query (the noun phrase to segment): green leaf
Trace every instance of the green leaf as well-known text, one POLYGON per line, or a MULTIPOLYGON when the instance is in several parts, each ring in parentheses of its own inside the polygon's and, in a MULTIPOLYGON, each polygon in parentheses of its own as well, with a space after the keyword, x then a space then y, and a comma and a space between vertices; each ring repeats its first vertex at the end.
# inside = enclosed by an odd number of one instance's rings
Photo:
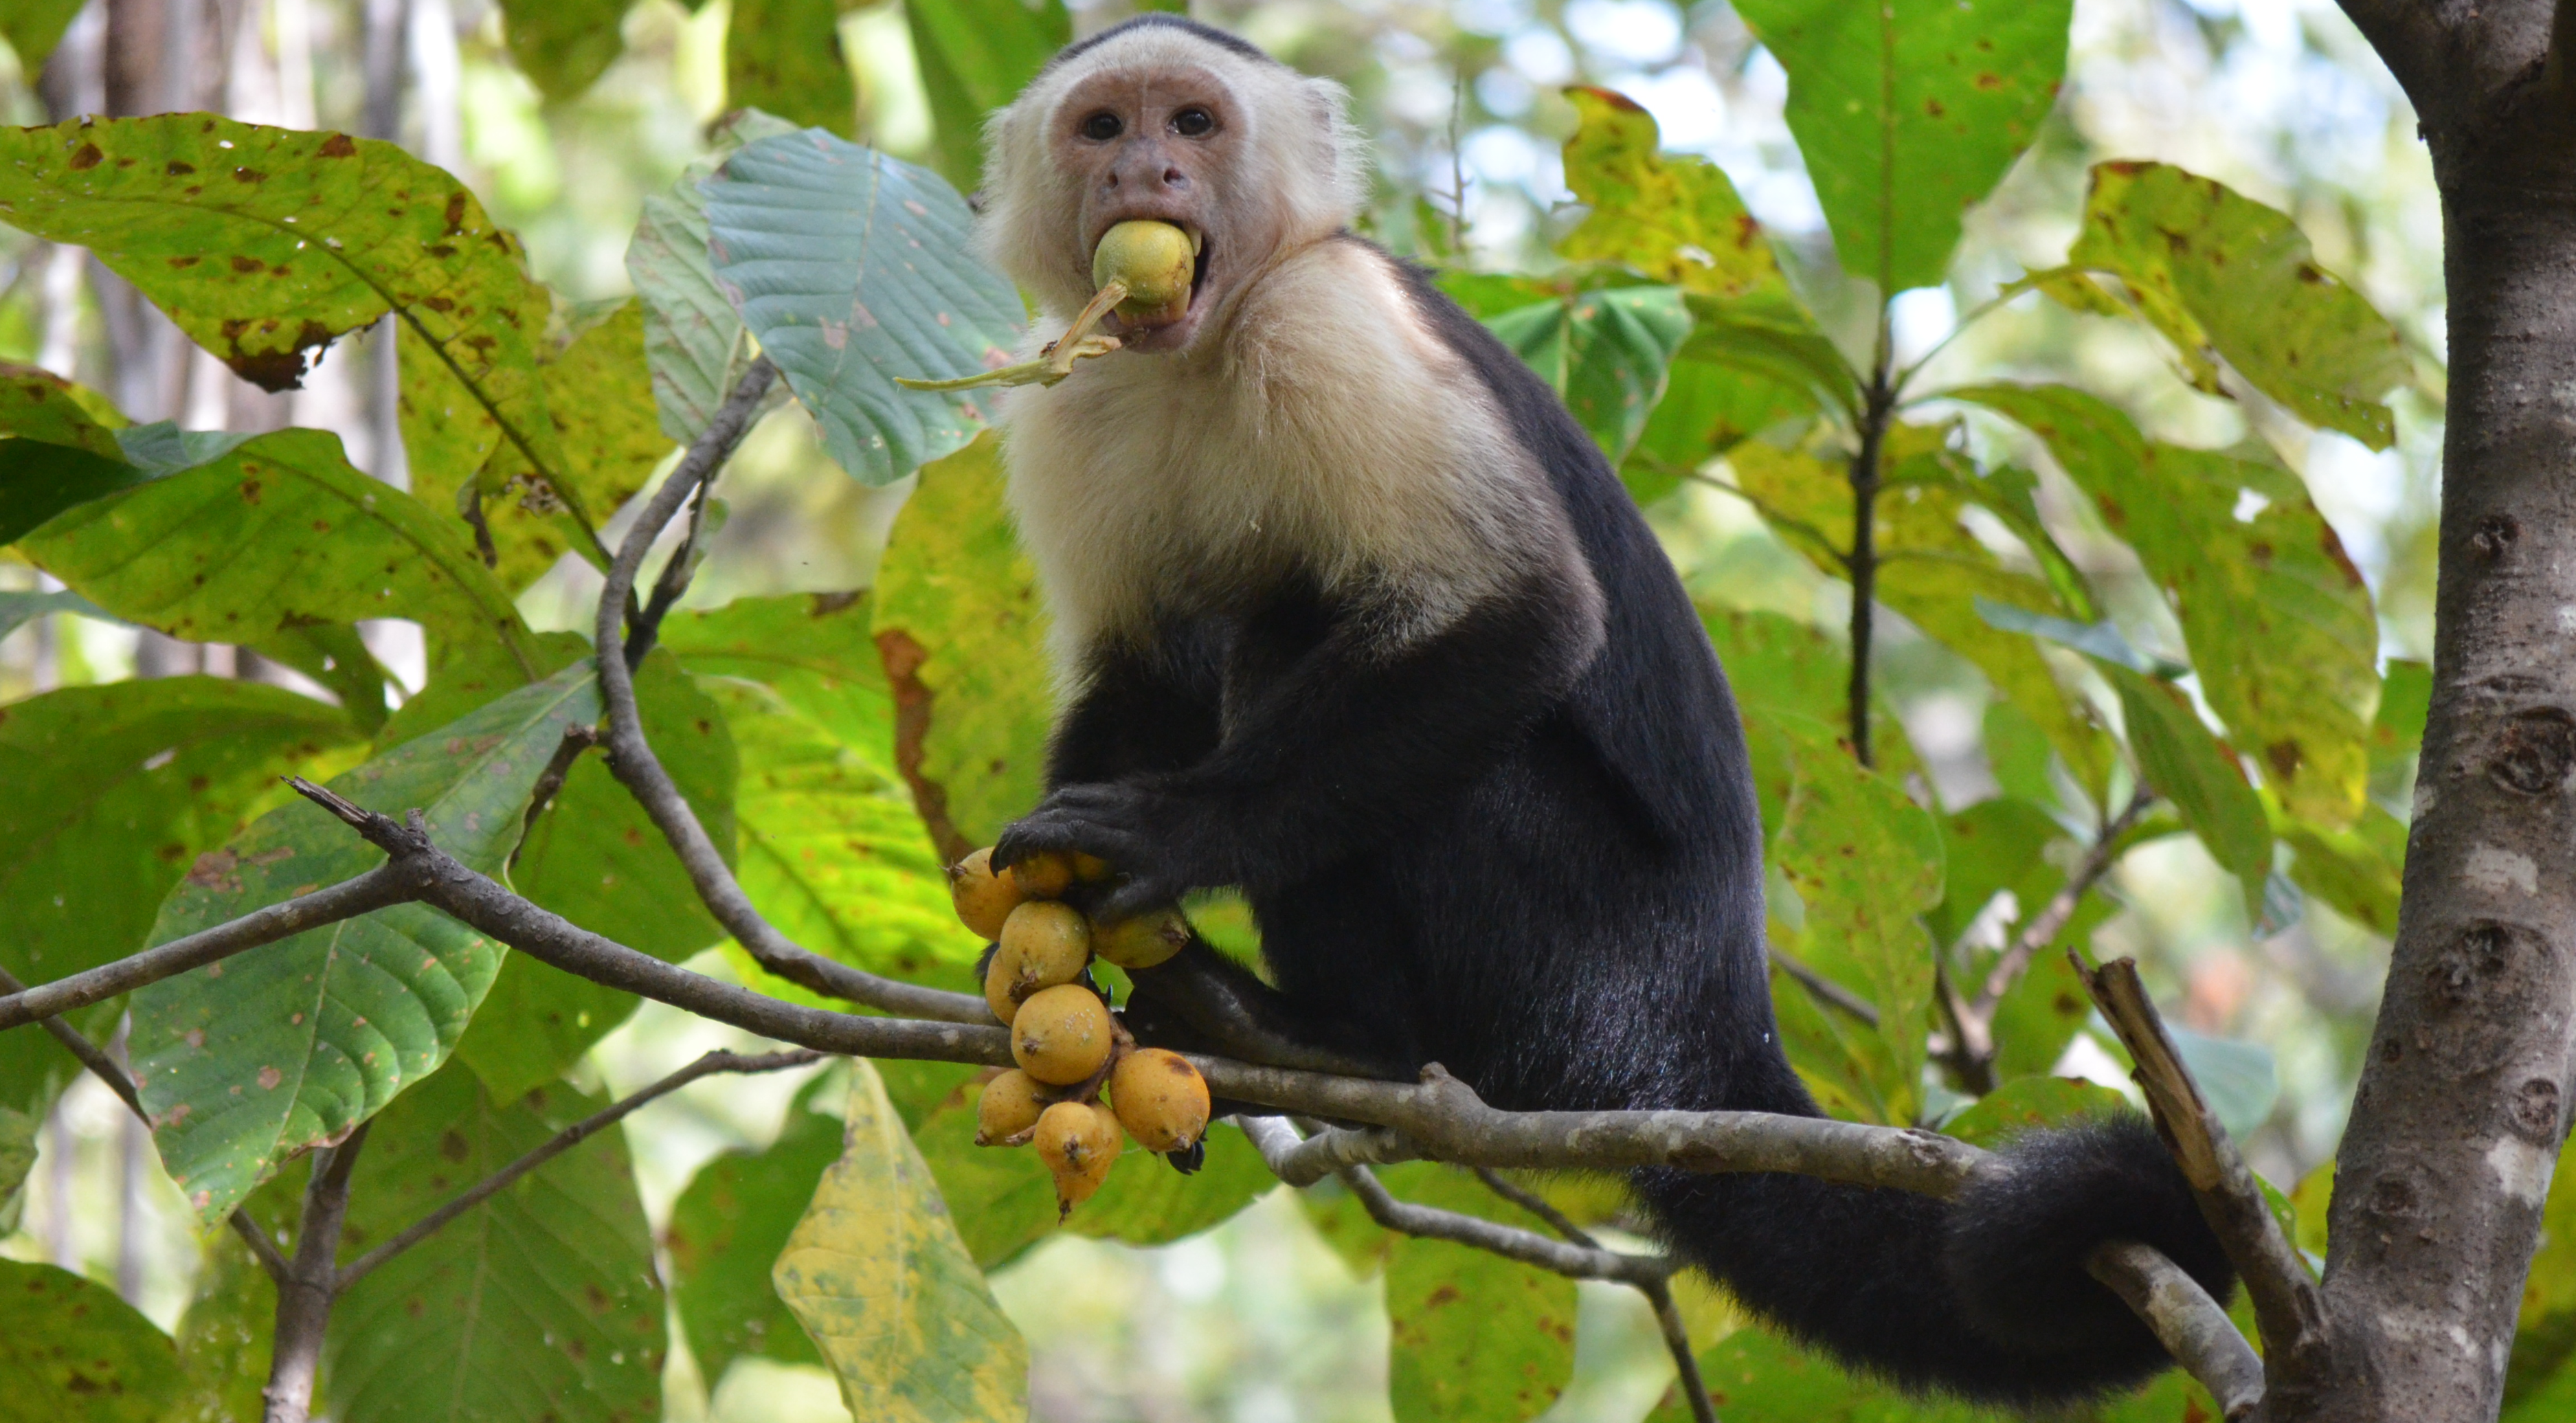
POLYGON ((1982 199, 2033 139, 2053 104, 2065 67, 2071 0, 1887 0, 1872 6, 1833 0, 1741 0, 1737 13, 1790 75, 1786 117, 1817 190, 1845 270, 1877 283, 1881 298, 1942 281, 1966 209, 1982 199))
POLYGON ((179 1392, 180 1381, 172 1341, 110 1288, 54 1266, 0 1259, 0 1398, 10 1418, 81 1420, 85 1423, 157 1423, 179 1392))
POLYGON ((1569 409, 1616 467, 1642 434, 1650 412, 1663 395, 1670 363, 1692 326, 1680 289, 1658 285, 1565 291, 1540 302, 1497 314, 1486 321, 1490 328, 1564 398, 1569 409))
POLYGON ((693 674, 740 679, 763 684, 803 715, 828 724, 836 736, 882 760, 891 754, 891 694, 870 625, 871 599, 866 592, 740 598, 714 610, 674 612, 663 624, 660 641, 693 674))
POLYGON ((854 1417, 896 1423, 1019 1418, 1026 1410, 1028 1347, 999 1307, 961 1240, 935 1183, 868 1061, 854 1060, 844 1152, 827 1171, 772 1271, 777 1292, 802 1321, 840 1382, 844 1402, 854 1417))
MULTIPOLYGON (((134 996, 132 1041, 139 1079, 164 1163, 206 1221, 218 1220, 288 1155, 339 1137, 445 1061, 500 966, 502 947, 423 905, 401 905, 321 928, 145 988, 134 996)), ((579 665, 332 779, 338 794, 385 814, 421 809, 437 842, 461 862, 486 874, 498 873, 519 832, 530 789, 569 725, 594 722, 600 713, 593 672, 579 665)), ((203 855, 163 905, 150 937, 159 944, 362 872, 383 856, 320 807, 299 800, 263 817, 224 849, 203 855)))
POLYGON ((2042 858, 2045 848, 2066 833, 2040 806, 2007 797, 1986 800, 1948 817, 1944 823, 1945 877, 1942 900, 1926 918, 1927 926, 1941 943, 1956 943, 2000 891, 2013 890, 2022 916, 2035 915, 2062 876, 2042 858))
MULTIPOLYGON (((2373 794, 2402 799, 2410 793, 2429 710, 2432 681, 2431 668, 2422 662, 2392 658, 2385 668, 2380 700, 2370 734, 2369 773, 2373 794)), ((2391 804, 2403 804, 2401 799, 2392 799, 2391 804)))
POLYGON ((231 1423, 263 1416, 263 1392, 273 1351, 277 1288, 240 1239, 227 1229, 210 1236, 188 1308, 178 1321, 177 1344, 185 1394, 179 1406, 162 1416, 162 1423, 231 1423))
MULTIPOLYGON (((1810 1354, 1758 1327, 1743 1327, 1700 1355, 1699 1362, 1704 1380, 1729 1423, 1927 1423, 1991 1423, 1995 1413, 1967 1405, 1911 1401, 1896 1389, 1851 1376, 1819 1354, 1810 1354)), ((1669 1396, 1648 1423, 1679 1423, 1692 1417, 1686 1406, 1669 1396)))
MULTIPOLYGON (((1848 731, 1848 653, 1840 641, 1813 627, 1777 613, 1700 608, 1699 612, 1738 704, 1755 770, 1757 794, 1767 835, 1777 835, 1795 775, 1795 737, 1829 743, 1848 731)), ((1871 726, 1882 770, 1900 779, 1917 766, 1900 722, 1882 706, 1873 705, 1871 726)))
POLYGON ((2120 698, 2128 740, 2144 782, 2172 803, 2222 868, 2243 882, 2249 916, 2259 916, 2272 858, 2272 837, 2260 798, 2246 779, 2235 751, 2206 728, 2188 699, 2175 689, 2115 666, 2101 666, 2120 698))
POLYGON ((70 445, 23 437, 0 440, 0 545, 12 543, 64 511, 150 481, 154 476, 119 459, 70 445))
POLYGON ((247 813, 278 796, 275 778, 355 739, 346 718, 322 703, 269 686, 220 678, 189 676, 64 688, 0 708, 0 863, 0 964, 30 983, 61 978, 135 952, 145 944, 156 907, 197 857, 240 833, 247 813))
POLYGON ((1633 101, 1610 90, 1578 86, 1565 90, 1581 124, 1562 146, 1566 185, 1591 211, 1559 246, 1569 260, 1622 262, 1656 281, 1719 298, 1739 297, 1761 288, 1786 288, 1763 231, 1746 210, 1723 171, 1703 156, 1660 153, 1660 134, 1653 117, 1633 101))
POLYGON ((940 171, 960 187, 972 187, 981 179, 984 121, 991 112, 1007 105, 1072 37, 1070 19, 1062 0, 918 0, 903 7, 934 125, 933 142, 940 171))
POLYGON ((2096 929, 2112 917, 2117 906, 2099 894, 2087 896, 2055 939, 2038 953, 1997 1006, 1991 1028, 1997 1051, 1994 1069, 1999 1082, 2051 1072, 2092 1013, 2091 1002, 2067 948, 2088 943, 2096 929))
POLYGON ((2123 160, 2094 166, 2083 231, 2069 255, 2070 264, 2116 273, 2140 311, 2183 355, 2196 385, 2222 394, 2209 359, 2221 356, 2252 384, 2307 423, 2346 433, 2375 451, 2393 445, 2393 414, 2380 399, 2409 376, 2400 334, 2362 296, 2316 264, 2308 241, 2288 216, 2205 178, 2165 164, 2123 160))
POLYGON ((1818 407, 1802 388, 1711 361, 1675 360, 1669 368, 1666 391, 1654 407, 1620 471, 1623 480, 1642 506, 1665 496, 1713 455, 1725 454, 1751 436, 1783 422, 1814 416, 1818 407))
POLYGON ((0 1220, 20 1221, 23 1204, 20 1192, 38 1157, 37 1137, 42 1118, 30 1112, 0 1105, 0 1220))
MULTIPOLYGON (((1386 1304, 1391 1328, 1390 1395, 1396 1417, 1409 1420, 1507 1420, 1534 1417, 1552 1406, 1572 1372, 1577 1290, 1573 1280, 1467 1246, 1413 1237, 1397 1237, 1387 1253, 1386 1304)), ((1492 1213, 1497 1199, 1472 1177, 1454 1168, 1423 1165, 1384 1171, 1384 1182, 1401 1200, 1474 1214, 1492 1213)))
POLYGON ((661 430, 673 441, 687 443, 703 430, 737 381, 747 359, 742 321, 715 282, 709 257, 705 201, 699 186, 742 141, 797 131, 789 122, 753 109, 724 124, 713 137, 723 147, 690 165, 667 192, 647 195, 625 261, 644 313, 643 338, 661 430))
POLYGON ((472 470, 495 441, 510 438, 544 468, 555 461, 530 339, 548 304, 525 272, 519 244, 492 224, 465 186, 390 142, 256 126, 198 113, 70 122, 47 128, 0 130, 0 220, 51 240, 83 244, 243 378, 272 391, 294 387, 307 369, 306 354, 393 311, 444 373, 433 409, 411 412, 404 428, 415 478, 454 464, 472 470))
POLYGON ((936 174, 820 131, 749 142, 703 185, 715 278, 819 426, 825 449, 844 470, 870 485, 883 485, 966 444, 987 421, 983 391, 941 394, 903 390, 892 377, 950 378, 974 374, 1004 360, 1024 327, 1023 308, 1011 284, 971 254, 971 215, 958 193, 936 174))
POLYGON ((857 115, 857 90, 838 37, 841 0, 735 0, 730 12, 725 48, 728 107, 760 109, 783 117, 798 126, 827 129, 845 136, 853 133, 857 115))
POLYGON ((921 471, 920 485, 897 517, 879 568, 873 626, 896 701, 895 758, 940 854, 950 861, 994 840, 1003 826, 1035 804, 1040 791, 1054 695, 1044 646, 1046 623, 1032 564, 1013 534, 1005 504, 997 441, 988 437, 921 471))
MULTIPOLYGON (((453 521, 440 519, 409 496, 351 467, 335 434, 292 429, 252 438, 212 462, 72 509, 19 541, 29 558, 112 614, 187 640, 241 643, 299 664, 314 660, 318 628, 389 616, 411 617, 444 641, 490 641, 524 649, 527 635, 508 596, 474 558, 453 521)), ((336 650, 354 655, 360 648, 353 634, 336 650)))
POLYGON ((1858 1044, 1863 1077, 1850 1084, 1875 1121, 1907 1125, 1915 1119, 1933 980, 1933 947, 1917 917, 1940 902, 1943 856, 1938 825, 1893 782, 1862 767, 1840 745, 1794 737, 1797 776, 1775 851, 1777 867, 1804 903, 1804 927, 1792 948, 1806 964, 1854 991, 1878 1008, 1879 1029, 1858 1044))
POLYGON ((2290 876, 2302 891, 2326 903, 2347 919, 2382 937, 2394 937, 2401 892, 2407 833, 2405 824, 2376 804, 2366 804, 2354 826, 2332 831, 2282 816, 2275 820, 2274 832, 2294 850, 2290 876))
POLYGON ((1748 377, 1802 392, 1803 402, 1856 417, 1861 401, 1858 376, 1803 306, 1786 293, 1763 288, 1738 299, 1719 299, 1692 292, 1685 297, 1696 326, 1676 357, 1683 362, 1703 361, 1728 367, 1748 377))
POLYGON ((2287 472, 2220 454, 2147 441, 2125 415, 2092 396, 2068 388, 1987 386, 1953 393, 2003 414, 2039 434, 2114 532, 2128 541, 2175 608, 2211 710, 2263 764, 2265 779, 2295 816, 2329 828, 2350 824, 2361 808, 2368 772, 2368 720, 2378 694, 2378 629, 2368 590, 2329 526, 2287 472), (2237 515, 2250 493, 2267 502, 2248 518, 2237 515))
POLYGON ((737 1356, 753 1356, 789 1363, 821 1364, 823 1359, 771 1284, 771 1269, 814 1194, 817 1181, 841 1154, 842 1122, 799 1105, 791 1108, 778 1140, 761 1152, 727 1151, 704 1165, 675 1203, 663 1238, 673 1265, 672 1291, 680 1320, 703 1377, 714 1385, 737 1356))
POLYGON ((504 35, 513 61, 549 102, 564 102, 580 97, 622 53, 621 23, 627 6, 625 0, 501 0, 504 35))
POLYGON ((2166 1028, 2183 1063, 2196 1080, 2213 1113, 2230 1133, 2241 1139, 2260 1128, 2278 1099, 2280 1089, 2277 1067, 2270 1050, 2260 1044, 2200 1034, 2174 1023, 2166 1028))
MULTIPOLYGON (((642 488, 672 443, 660 432, 644 339, 644 313, 636 303, 624 303, 559 348, 552 341, 539 346, 540 373, 558 457, 550 476, 539 472, 516 446, 504 442, 493 448, 480 470, 446 465, 416 472, 413 494, 434 509, 458 508, 461 487, 473 480, 480 494, 479 508, 499 558, 493 572, 506 589, 523 590, 571 551, 603 567, 607 559, 596 531, 642 488)), ((406 377, 442 378, 437 368, 415 361, 405 366, 406 377)))
POLYGON ((85 0, 18 0, 0 15, 0 40, 5 40, 18 58, 24 83, 32 87, 65 29, 80 11, 85 0))
POLYGON ((2082 1078, 2026 1076, 2005 1083, 1942 1125, 1944 1134, 1992 1150, 2024 1131, 2040 1126, 2054 1126, 2077 1120, 2131 1113, 2133 1109, 2121 1093, 2082 1078))
MULTIPOLYGON (((335 1305, 325 1339, 324 1376, 330 1414, 346 1423, 406 1423, 476 1419, 643 1419, 659 1415, 666 1305, 656 1278, 651 1237, 621 1133, 611 1129, 583 1142, 359 1280, 335 1305)), ((343 1259, 378 1243, 607 1103, 554 1086, 507 1105, 493 1103, 469 1073, 441 1073, 388 1111, 357 1159, 343 1259)))

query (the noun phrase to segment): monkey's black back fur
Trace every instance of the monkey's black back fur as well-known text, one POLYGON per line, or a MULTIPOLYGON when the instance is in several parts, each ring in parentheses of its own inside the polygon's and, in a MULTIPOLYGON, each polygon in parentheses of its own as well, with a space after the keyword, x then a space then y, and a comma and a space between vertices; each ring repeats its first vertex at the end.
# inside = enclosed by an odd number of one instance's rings
MULTIPOLYGON (((1541 585, 1492 603, 1401 658, 1326 667, 1341 610, 1314 587, 1290 584, 1232 615, 1171 621, 1146 649, 1094 650, 1086 693, 1059 728, 1050 784, 1132 783, 1210 850, 1189 881, 1240 884, 1253 902, 1278 988, 1269 1005, 1286 1032, 1405 1071, 1435 1060, 1506 1109, 1738 1109, 1820 1116, 1777 1045, 1763 949, 1762 835, 1738 713, 1705 633, 1666 557, 1603 457, 1548 386, 1417 271, 1405 270, 1417 313, 1475 369, 1553 484, 1606 601, 1606 637, 1597 647, 1563 628, 1568 590, 1541 585), (1264 724, 1262 692, 1294 682, 1295 703, 1264 724)), ((1676 1249, 1781 1328, 1860 1368, 1908 1385, 2015 1404, 2047 1404, 2134 1383, 2167 1362, 2152 1335, 2079 1264, 2086 1249, 2116 1237, 2157 1246, 2222 1298, 2234 1281, 2176 1169, 2145 1124, 2133 1119, 2023 1136, 2006 1154, 2009 1176, 1954 1203, 1785 1175, 1638 1172, 1634 1183, 1676 1249)), ((1152 1016, 1153 973, 1138 975, 1139 1006, 1152 1016)))

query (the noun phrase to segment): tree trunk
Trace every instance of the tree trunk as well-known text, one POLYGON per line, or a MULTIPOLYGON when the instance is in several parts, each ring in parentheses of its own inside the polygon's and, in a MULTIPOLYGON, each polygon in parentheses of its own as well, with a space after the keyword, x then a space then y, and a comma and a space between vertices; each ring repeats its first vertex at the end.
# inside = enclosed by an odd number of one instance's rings
POLYGON ((2361 17, 2424 113, 2444 203, 2450 359, 2433 697, 2425 738, 2391 972, 2338 1164, 2325 1286, 2335 1357, 2275 1361, 2267 1419, 2463 1423, 2496 1417, 2519 1302, 2576 1081, 2576 699, 2576 125, 2530 64, 2496 83, 2497 57, 2463 58, 2488 37, 2522 48, 2549 24, 2546 4, 2467 24, 2436 54, 2405 53, 2389 39, 2438 8, 2361 17))

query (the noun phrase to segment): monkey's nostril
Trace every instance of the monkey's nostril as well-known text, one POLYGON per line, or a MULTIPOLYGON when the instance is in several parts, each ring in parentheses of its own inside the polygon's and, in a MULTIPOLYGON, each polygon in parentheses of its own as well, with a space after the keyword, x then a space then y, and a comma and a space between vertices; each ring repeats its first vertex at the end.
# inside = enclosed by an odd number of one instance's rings
POLYGON ((1163 184, 1168 187, 1186 187, 1189 183, 1188 176, 1176 167, 1172 167, 1164 170, 1162 177, 1163 184))

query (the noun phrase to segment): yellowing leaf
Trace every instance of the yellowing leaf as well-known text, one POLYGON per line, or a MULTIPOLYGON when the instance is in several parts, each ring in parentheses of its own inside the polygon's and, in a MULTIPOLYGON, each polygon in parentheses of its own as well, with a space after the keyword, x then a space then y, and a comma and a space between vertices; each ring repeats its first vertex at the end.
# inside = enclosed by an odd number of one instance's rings
POLYGON ((1658 280, 1700 293, 1729 298, 1781 282, 1779 269, 1758 223, 1748 214, 1723 171, 1703 157, 1659 153, 1659 132, 1653 117, 1631 99, 1606 89, 1579 87, 1566 90, 1582 125, 1562 146, 1567 186, 1593 211, 1560 245, 1572 260, 1617 260, 1658 280))
POLYGON ((1027 1346, 1000 1308, 956 1231, 928 1167, 916 1149, 870 1063, 854 1060, 843 1155, 826 1173, 773 1269, 772 1282, 829 1362, 853 1416, 873 1423, 1016 1423, 1026 1417, 1027 1346))

